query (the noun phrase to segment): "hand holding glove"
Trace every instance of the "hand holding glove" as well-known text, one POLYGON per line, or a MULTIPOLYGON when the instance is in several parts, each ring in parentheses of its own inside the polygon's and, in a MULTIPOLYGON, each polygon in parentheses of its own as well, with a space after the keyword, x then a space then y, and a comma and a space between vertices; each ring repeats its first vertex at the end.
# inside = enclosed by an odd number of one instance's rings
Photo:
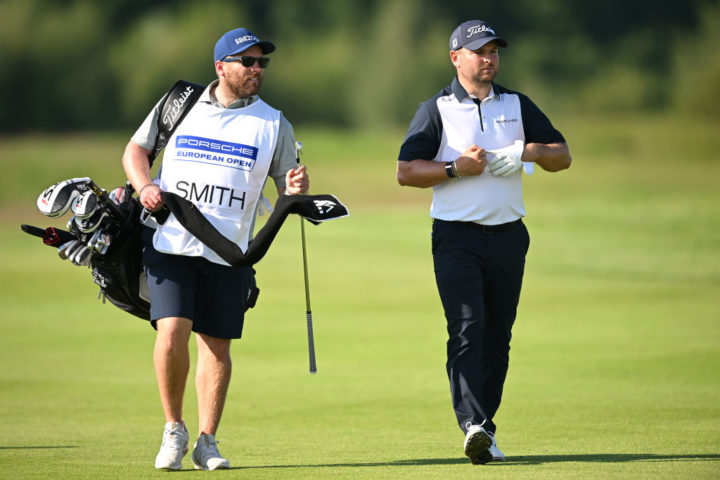
POLYGON ((521 158, 524 148, 524 142, 521 140, 516 140, 512 145, 500 149, 492 150, 486 150, 488 157, 488 167, 492 175, 500 177, 507 177, 518 171, 523 165, 521 158))

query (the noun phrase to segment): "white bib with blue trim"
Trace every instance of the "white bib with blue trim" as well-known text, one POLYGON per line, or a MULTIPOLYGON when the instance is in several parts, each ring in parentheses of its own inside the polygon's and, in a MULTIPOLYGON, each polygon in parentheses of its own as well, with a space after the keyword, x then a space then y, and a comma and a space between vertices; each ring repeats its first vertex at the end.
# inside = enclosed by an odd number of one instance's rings
MULTIPOLYGON (((260 99, 248 106, 234 109, 221 108, 205 102, 198 102, 172 136, 165 150, 159 184, 162 189, 175 193, 193 202, 206 217, 225 237, 238 244, 243 250, 247 250, 257 203, 266 180, 277 141, 280 113, 260 99)), ((154 236, 154 247, 160 252, 190 256, 201 256, 215 263, 227 265, 218 255, 187 231, 171 214, 167 221, 158 228, 154 236)))

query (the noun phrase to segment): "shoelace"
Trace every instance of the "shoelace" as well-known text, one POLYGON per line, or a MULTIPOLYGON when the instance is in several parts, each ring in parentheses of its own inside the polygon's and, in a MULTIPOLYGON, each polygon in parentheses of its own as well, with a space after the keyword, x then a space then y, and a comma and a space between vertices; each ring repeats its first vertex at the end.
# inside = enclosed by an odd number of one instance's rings
POLYGON ((174 447, 178 449, 184 449, 184 439, 182 434, 182 430, 173 429, 175 430, 165 430, 162 445, 165 446, 174 447))
POLYGON ((204 437, 202 442, 204 443, 204 448, 200 451, 203 460, 210 458, 215 458, 217 457, 222 458, 218 450, 217 445, 218 441, 212 442, 208 441, 207 437, 204 437))

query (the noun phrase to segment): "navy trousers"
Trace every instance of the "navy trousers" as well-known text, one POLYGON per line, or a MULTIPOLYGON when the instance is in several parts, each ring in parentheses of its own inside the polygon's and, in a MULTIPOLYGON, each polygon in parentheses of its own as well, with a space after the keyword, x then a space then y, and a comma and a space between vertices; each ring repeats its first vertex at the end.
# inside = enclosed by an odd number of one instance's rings
POLYGON ((470 425, 482 425, 487 431, 495 433, 496 427, 493 418, 499 407, 508 368, 511 332, 516 316, 529 241, 527 229, 521 220, 498 226, 484 226, 469 222, 453 222, 434 220, 432 234, 432 248, 437 286, 447 321, 448 334, 446 367, 450 385, 452 403, 459 426, 465 433, 470 425))

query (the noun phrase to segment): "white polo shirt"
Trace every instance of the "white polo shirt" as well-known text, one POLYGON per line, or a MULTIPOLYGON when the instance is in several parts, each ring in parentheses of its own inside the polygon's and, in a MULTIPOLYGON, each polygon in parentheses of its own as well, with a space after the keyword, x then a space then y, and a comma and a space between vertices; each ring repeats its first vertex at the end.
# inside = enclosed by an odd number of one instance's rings
MULTIPOLYGON (((493 84, 489 95, 480 102, 469 96, 455 77, 451 85, 420 105, 411 124, 400 151, 399 161, 409 161, 418 159, 441 162, 455 161, 473 143, 486 150, 493 150, 510 146, 516 141, 546 143, 565 142, 563 136, 553 127, 548 119, 526 96, 493 84)), ((449 179, 433 187, 433 198, 430 214, 433 218, 449 221, 465 221, 488 225, 497 225, 517 220, 525 215, 522 191, 522 175, 521 170, 508 177, 495 177, 487 169, 480 175, 449 179)))

